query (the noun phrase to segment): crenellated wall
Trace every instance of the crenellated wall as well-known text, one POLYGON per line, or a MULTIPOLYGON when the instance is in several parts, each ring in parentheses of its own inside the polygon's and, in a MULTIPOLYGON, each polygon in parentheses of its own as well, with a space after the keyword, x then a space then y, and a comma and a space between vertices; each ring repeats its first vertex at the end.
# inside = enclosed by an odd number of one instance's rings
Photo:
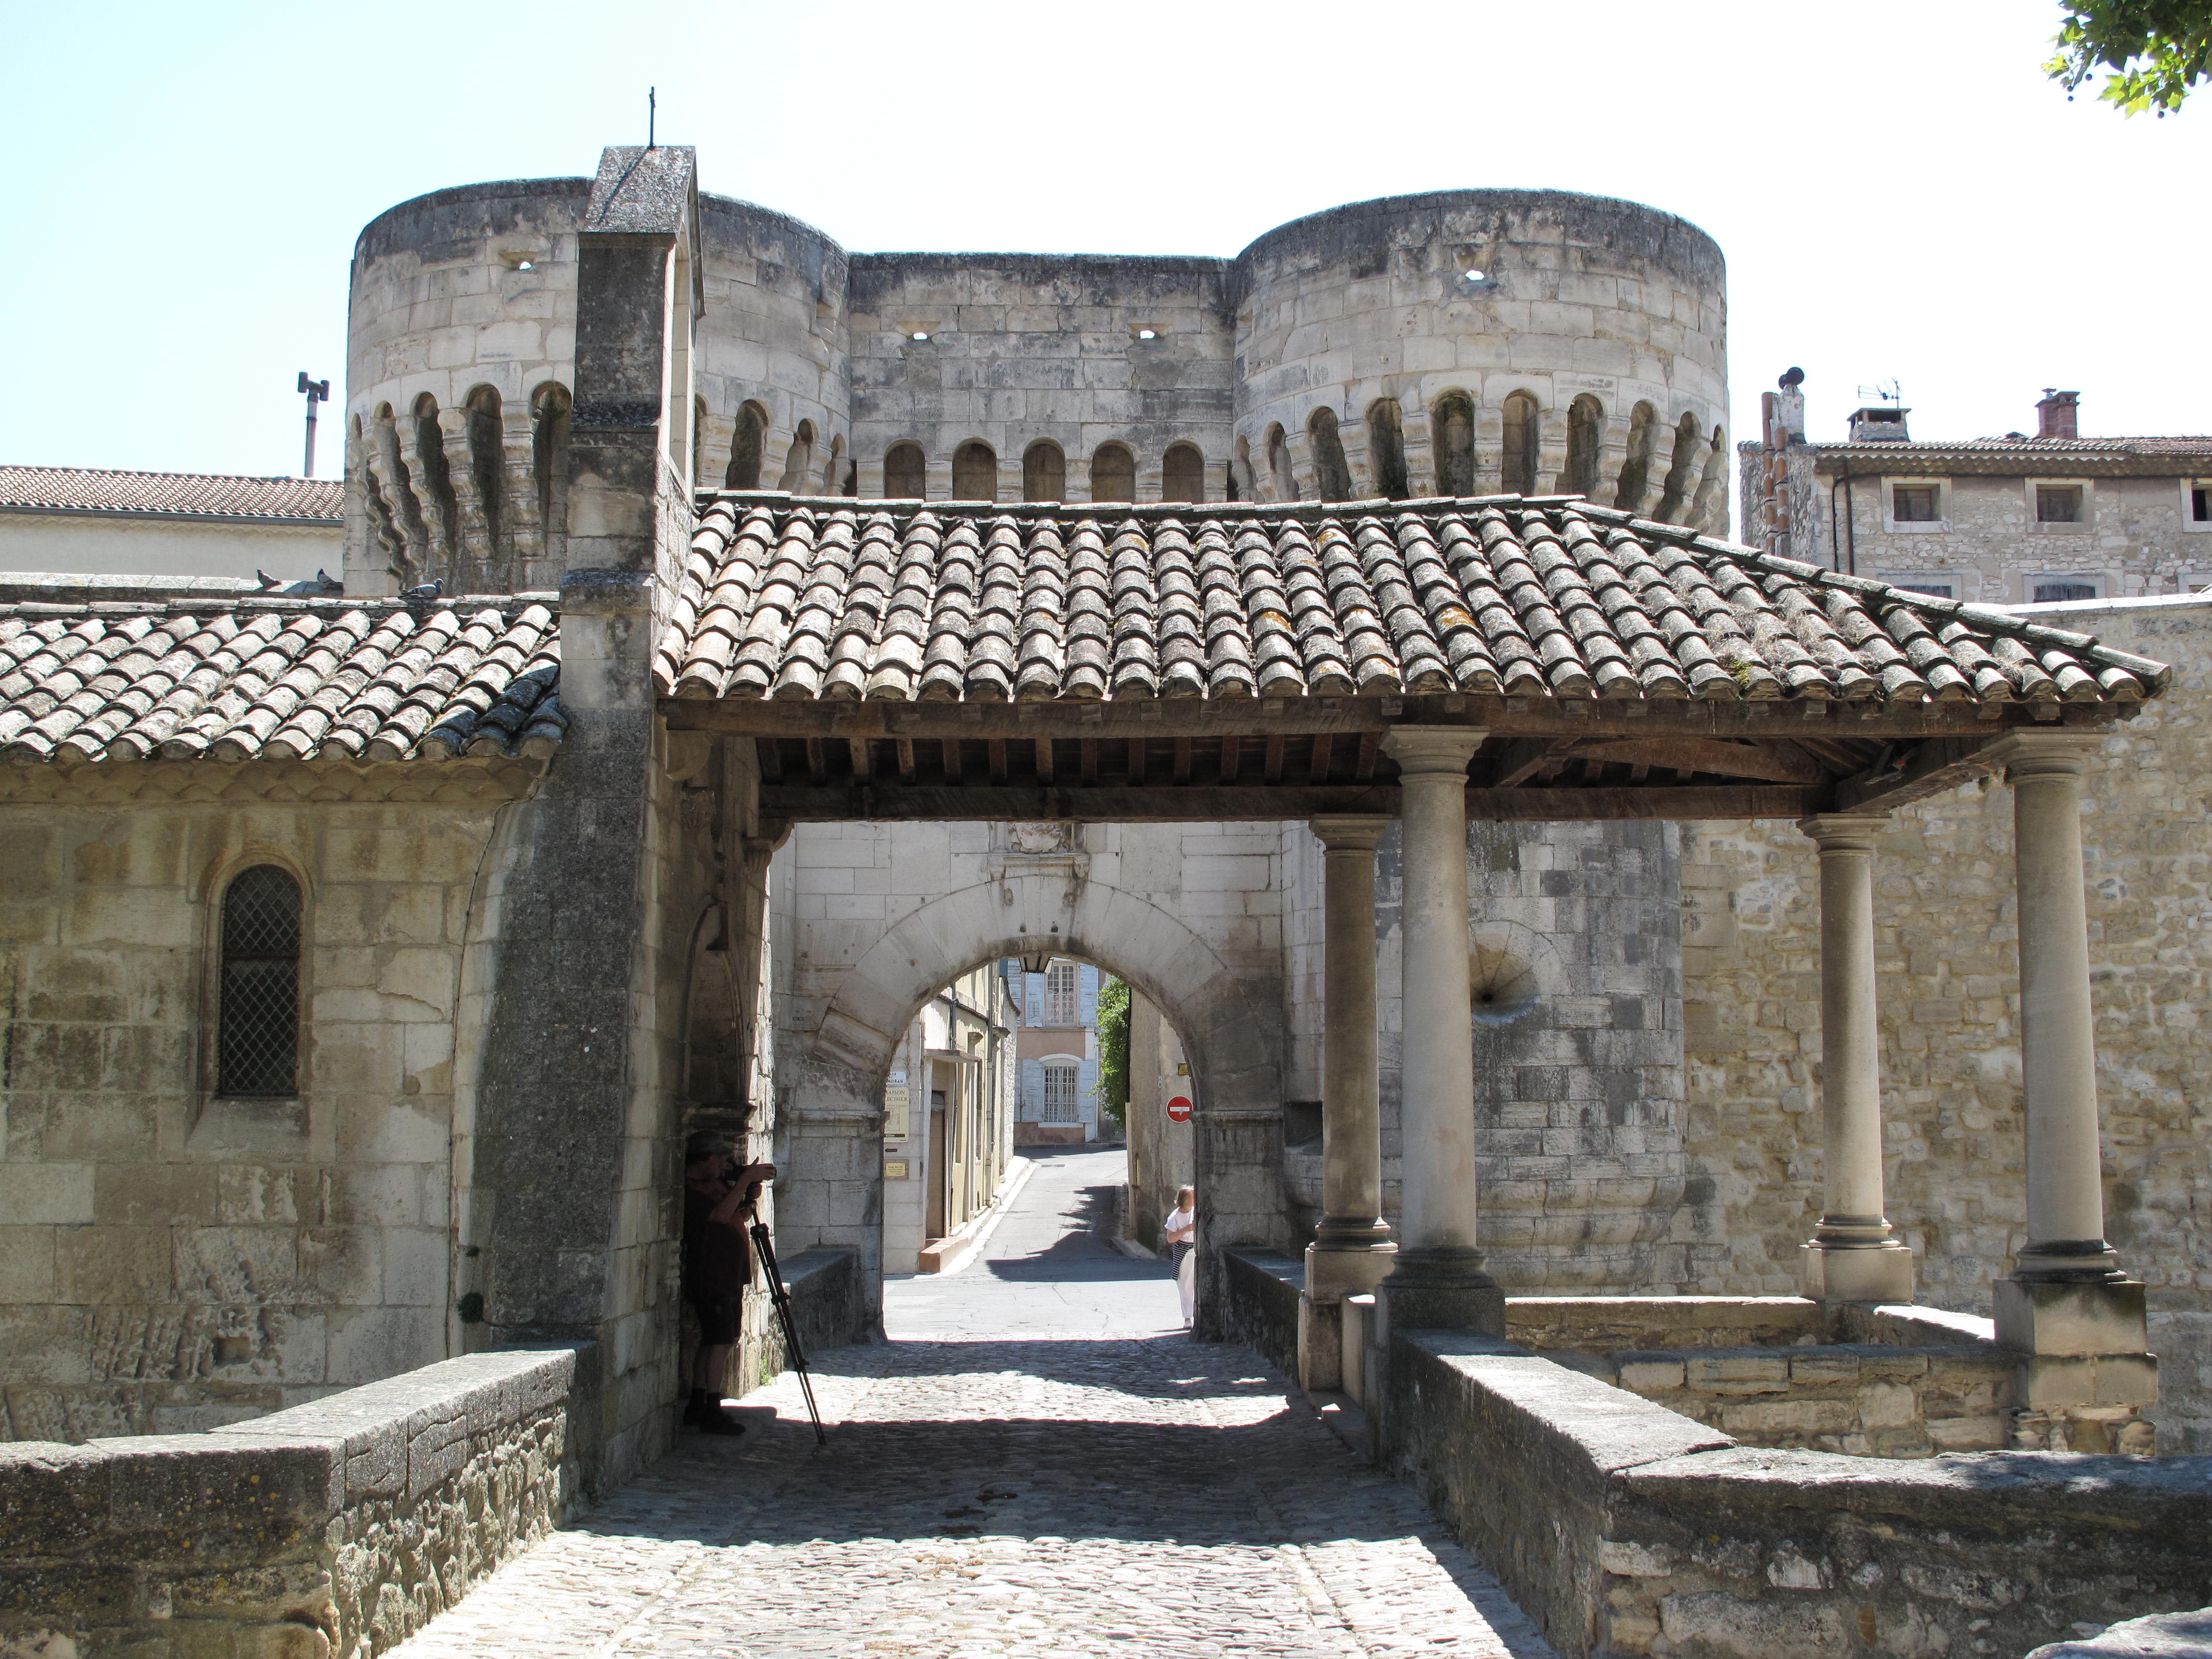
MULTIPOLYGON (((689 429, 667 434, 671 460, 694 487, 785 489, 801 495, 1134 502, 1572 492, 1711 532, 1727 526, 1724 262, 1712 240, 1678 218, 1632 204, 1555 191, 1472 190, 1380 200, 1332 210, 1271 231, 1236 257, 852 253, 797 219, 723 197, 698 198, 698 264, 673 276, 694 288, 694 329, 670 356, 672 406, 690 408, 689 429)), ((478 185, 434 192, 389 210, 362 231, 353 263, 347 402, 346 582, 349 592, 380 594, 437 578, 449 592, 549 590, 567 568, 579 259, 592 181, 555 179, 478 185)))

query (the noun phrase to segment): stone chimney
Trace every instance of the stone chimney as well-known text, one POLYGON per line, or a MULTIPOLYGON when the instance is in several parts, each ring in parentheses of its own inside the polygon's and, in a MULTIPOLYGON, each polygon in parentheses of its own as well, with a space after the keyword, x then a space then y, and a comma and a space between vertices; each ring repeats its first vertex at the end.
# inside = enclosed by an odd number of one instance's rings
POLYGON ((2077 420, 2078 392, 2045 388, 2044 396, 2038 404, 2039 439, 2076 440, 2079 436, 2077 420))

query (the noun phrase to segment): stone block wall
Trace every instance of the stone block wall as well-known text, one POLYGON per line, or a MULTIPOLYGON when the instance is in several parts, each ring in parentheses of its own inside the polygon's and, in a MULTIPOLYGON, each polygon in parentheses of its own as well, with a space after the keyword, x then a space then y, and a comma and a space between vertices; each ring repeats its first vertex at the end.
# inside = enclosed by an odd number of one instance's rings
MULTIPOLYGON (((2212 878, 2212 600, 2173 599, 2055 608, 2051 620, 2175 665, 2172 689, 2108 738, 2087 778, 2082 802, 2107 1232, 2159 1313, 2212 1313, 2212 1101, 2202 1086, 2205 1010, 2212 1006, 2212 943, 2203 923, 2212 878)), ((1960 789, 1899 811, 1877 840, 1875 914, 1888 1213, 1916 1254, 1920 1300, 1954 1310, 1989 1312, 1991 1283, 2025 1238, 2011 791, 1996 782, 1960 789)), ((1690 1241, 1691 1287, 1721 1294, 1793 1290, 1820 1202, 1817 865, 1809 841, 1779 824, 1687 824, 1681 830, 1684 991, 1692 1201, 1680 1224, 1690 1241)), ((2153 1339, 2172 1358, 2153 1416, 2168 1450, 2212 1450, 2202 1432, 2212 1394, 2180 1327, 2166 1323, 2153 1339)))
POLYGON ((1394 1334, 1389 1358, 1386 1449, 1565 1656, 1672 1654, 1713 1659, 1810 1659, 1837 1653, 2017 1653, 2088 1626, 2201 1605, 2212 1597, 2212 1513, 2203 1501, 2212 1464, 2203 1458, 2155 1459, 1984 1451, 1906 1462, 1751 1447, 1655 1404, 1492 1339, 1433 1332, 1394 1334))
POLYGON ((208 1429, 446 1358, 453 1310, 450 1236, 457 1013, 473 888, 501 805, 532 785, 526 769, 458 762, 437 771, 255 765, 222 773, 167 763, 98 769, 25 769, 0 801, 0 860, 9 872, 0 907, 0 1016, 5 1016, 4 1146, 0 1146, 0 1356, 9 1438, 49 1441, 208 1429), (224 1099, 215 1093, 214 1044, 222 896, 237 871, 268 861, 296 874, 303 891, 299 1090, 289 1098, 224 1099))
MULTIPOLYGON (((1688 1288, 1691 1249, 1680 1213, 1687 1179, 1680 1125, 1682 1037, 1674 945, 1681 915, 1672 828, 1656 823, 1474 824, 1468 836, 1481 1237, 1499 1280, 1511 1290, 1665 1294, 1688 1288)), ((1299 823, 1282 827, 1290 1098, 1317 1098, 1324 1036, 1321 858, 1310 830, 1299 823)), ((1401 1205, 1401 860, 1395 827, 1382 836, 1376 857, 1378 1037, 1384 1208, 1394 1216, 1401 1205)), ((1322 1200, 1318 1144, 1291 1152, 1285 1164, 1297 1224, 1310 1230, 1322 1200)))
POLYGON ((567 1519, 581 1495, 569 1418, 579 1403, 574 1349, 483 1353, 445 1362, 263 1419, 246 1428, 102 1440, 81 1447, 31 1442, 0 1449, 0 1651, 88 1658, 178 1659, 218 1653, 284 1659, 349 1659, 392 1648, 465 1595, 510 1555, 567 1519))

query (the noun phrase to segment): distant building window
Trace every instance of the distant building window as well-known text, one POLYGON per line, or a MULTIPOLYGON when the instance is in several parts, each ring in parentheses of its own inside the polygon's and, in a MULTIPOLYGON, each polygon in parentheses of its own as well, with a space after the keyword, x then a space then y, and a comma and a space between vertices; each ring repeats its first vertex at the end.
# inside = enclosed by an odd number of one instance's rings
POLYGON ((884 463, 884 495, 890 499, 922 499, 926 494, 926 461, 920 445, 910 442, 896 443, 886 453, 884 463))
POLYGON ((299 884, 289 872, 274 866, 258 866, 242 872, 230 883, 223 900, 217 1056, 217 1093, 228 1097, 288 1097, 296 1093, 301 902, 299 884))
POLYGON ((1040 441, 1030 446, 1024 457, 1024 501, 1057 502, 1066 499, 1066 457, 1058 445, 1048 441, 1040 441))
POLYGON ((2192 485, 2190 489, 2190 517, 2192 524, 2202 526, 2212 526, 2212 486, 2200 483, 2192 485))
POLYGON ((1934 484, 1895 485, 1892 491, 1893 520, 1899 523, 1931 523, 1939 521, 1940 489, 1934 484))
POLYGON ((2058 603, 2094 600, 2100 598, 2100 584, 2094 579, 2076 577, 2038 578, 2032 583, 2033 602, 2037 604, 2058 603))
POLYGON ((2082 491, 2079 486, 2038 485, 2035 489, 2036 517, 2039 522, 2045 524, 2077 524, 2082 521, 2082 491))
POLYGON ((1079 1090, 1079 1067, 1074 1065, 1048 1064, 1043 1066, 1044 1091, 1042 1121, 1049 1123, 1075 1123, 1080 1121, 1079 1090))
POLYGON ((1049 966, 1046 976, 1045 1024, 1064 1026, 1078 1024, 1078 969, 1072 963, 1059 963, 1049 966))
POLYGON ((1949 599, 1956 599, 1953 585, 1947 581, 1942 582, 1925 580, 1906 580, 1893 581, 1892 586, 1904 591, 1949 599))

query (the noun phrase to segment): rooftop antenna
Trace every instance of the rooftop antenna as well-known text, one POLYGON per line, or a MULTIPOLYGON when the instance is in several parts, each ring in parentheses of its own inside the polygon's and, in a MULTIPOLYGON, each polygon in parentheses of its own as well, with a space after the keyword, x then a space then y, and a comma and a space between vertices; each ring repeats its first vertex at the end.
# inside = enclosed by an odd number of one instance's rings
POLYGON ((648 87, 648 141, 647 148, 649 151, 656 146, 654 136, 657 112, 657 88, 648 87))
POLYGON ((299 371, 296 391, 306 397, 306 428, 302 477, 312 478, 314 474, 314 455, 317 417, 316 406, 319 402, 327 401, 330 390, 330 380, 311 380, 307 371, 299 371))
POLYGON ((1902 405, 1901 383, 1896 377, 1885 381, 1879 381, 1872 386, 1863 385, 1856 387, 1856 395, 1863 398, 1871 398, 1881 403, 1894 405, 1902 405))

